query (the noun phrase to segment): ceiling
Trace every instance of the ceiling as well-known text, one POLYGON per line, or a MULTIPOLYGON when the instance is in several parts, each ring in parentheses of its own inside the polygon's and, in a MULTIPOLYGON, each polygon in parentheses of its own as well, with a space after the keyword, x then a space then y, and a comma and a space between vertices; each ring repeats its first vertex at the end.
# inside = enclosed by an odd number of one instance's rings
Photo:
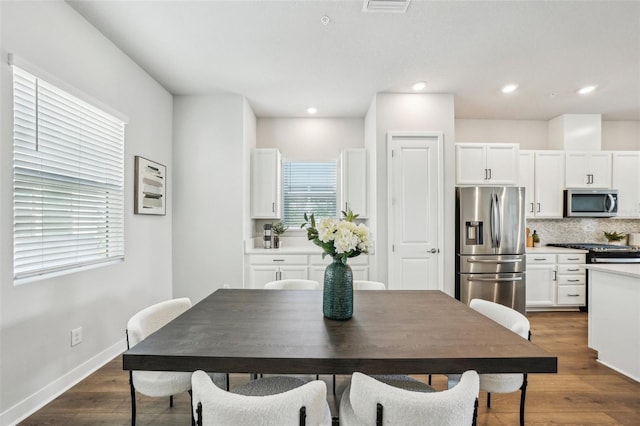
POLYGON ((439 1, 413 0, 405 13, 380 13, 362 12, 362 0, 156 1, 67 0, 70 5, 175 96, 233 93, 245 96, 258 117, 304 117, 308 106, 316 106, 320 117, 364 117, 376 92, 412 92, 411 85, 420 80, 427 82, 425 93, 454 93, 456 118, 547 120, 564 113, 601 113, 604 120, 640 120, 640 1, 439 1), (508 96, 500 92, 502 85, 516 82, 519 88, 508 96), (576 90, 585 85, 598 85, 590 95, 577 95, 576 90), (321 19, 325 16, 330 18, 326 26, 321 19))

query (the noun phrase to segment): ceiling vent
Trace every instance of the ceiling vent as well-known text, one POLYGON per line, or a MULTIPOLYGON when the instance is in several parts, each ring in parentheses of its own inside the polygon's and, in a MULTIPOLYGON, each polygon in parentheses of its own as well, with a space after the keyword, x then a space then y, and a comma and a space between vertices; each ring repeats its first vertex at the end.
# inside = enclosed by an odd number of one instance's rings
POLYGON ((379 12, 400 13, 404 13, 407 9, 411 0, 363 0, 363 12, 379 12))

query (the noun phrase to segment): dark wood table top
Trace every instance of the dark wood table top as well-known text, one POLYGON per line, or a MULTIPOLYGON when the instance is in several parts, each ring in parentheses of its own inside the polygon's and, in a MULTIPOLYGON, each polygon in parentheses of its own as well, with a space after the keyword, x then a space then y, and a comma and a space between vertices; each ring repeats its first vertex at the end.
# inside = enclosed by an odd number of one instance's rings
POLYGON ((508 373, 512 372, 557 373, 557 357, 485 317, 441 291, 354 291, 354 316, 348 321, 335 321, 324 318, 322 312, 322 292, 305 290, 256 290, 220 289, 123 354, 123 369, 129 370, 191 371, 198 370, 238 373, 252 372, 282 374, 350 374, 355 371, 371 374, 459 373, 471 369, 484 373, 508 373))

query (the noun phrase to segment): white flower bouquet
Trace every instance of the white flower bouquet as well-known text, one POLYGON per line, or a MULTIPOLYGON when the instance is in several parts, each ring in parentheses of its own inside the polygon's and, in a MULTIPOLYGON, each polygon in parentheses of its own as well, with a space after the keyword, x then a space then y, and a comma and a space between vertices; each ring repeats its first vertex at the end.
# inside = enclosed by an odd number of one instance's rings
POLYGON ((323 259, 326 255, 330 255, 335 260, 340 259, 343 264, 346 264, 348 258, 355 257, 363 253, 368 253, 372 246, 369 230, 365 224, 357 224, 352 221, 358 217, 358 215, 349 210, 348 212, 341 211, 345 218, 342 221, 335 218, 323 218, 318 220, 317 225, 313 214, 310 215, 304 214, 305 223, 301 225, 302 228, 307 227, 307 236, 309 240, 323 249, 323 259))

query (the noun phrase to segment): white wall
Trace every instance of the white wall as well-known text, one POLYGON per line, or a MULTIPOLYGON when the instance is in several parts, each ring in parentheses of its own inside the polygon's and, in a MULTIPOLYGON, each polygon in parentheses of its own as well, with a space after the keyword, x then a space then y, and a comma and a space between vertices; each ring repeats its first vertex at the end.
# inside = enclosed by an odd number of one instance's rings
POLYGON ((11 424, 125 349, 124 330, 129 317, 143 307, 171 297, 171 209, 173 167, 171 157, 172 96, 159 85, 70 7, 62 1, 22 2, 4 2, 0 3, 2 61, 0 68, 1 135, 0 154, 0 315, 1 321, 0 424, 11 424), (11 52, 127 116, 125 156, 125 202, 126 260, 118 264, 18 286, 12 285, 12 70, 6 63, 6 52, 11 52), (168 165, 168 207, 166 217, 133 215, 133 178, 134 154, 168 165), (83 343, 70 348, 70 329, 83 327, 83 343))
POLYGON ((364 127, 363 119, 353 118, 258 118, 257 123, 257 148, 278 148, 284 158, 299 161, 332 161, 338 159, 341 151, 346 148, 356 148, 364 146, 364 127))
POLYGON ((246 201, 247 160, 244 145, 252 143, 250 133, 255 124, 249 123, 246 130, 244 121, 256 121, 244 99, 237 95, 221 95, 217 96, 179 96, 174 98, 174 141, 173 160, 176 172, 174 179, 174 213, 173 220, 174 240, 173 263, 173 288, 175 297, 189 296, 194 304, 225 284, 233 288, 241 288, 243 280, 243 236, 246 201))
MULTIPOLYGON (((455 195, 454 188, 454 144, 456 140, 454 121, 454 96, 447 94, 438 95, 424 94, 377 94, 374 102, 376 122, 376 159, 377 181, 375 213, 376 217, 375 241, 378 279, 388 282, 388 247, 387 222, 388 218, 387 187, 387 165, 386 140, 388 131, 441 131, 444 135, 444 215, 443 222, 444 244, 440 251, 444 257, 444 290, 454 296, 454 253, 455 249, 454 242, 455 225, 454 220, 455 195)), ((369 144, 369 132, 367 134, 369 144)))
MULTIPOLYGON (((549 149, 548 136, 548 121, 538 120, 492 120, 470 119, 455 119, 456 142, 472 142, 495 143, 511 142, 520 144, 520 149, 549 149)), ((640 121, 602 121, 602 150, 640 150, 640 121)))

